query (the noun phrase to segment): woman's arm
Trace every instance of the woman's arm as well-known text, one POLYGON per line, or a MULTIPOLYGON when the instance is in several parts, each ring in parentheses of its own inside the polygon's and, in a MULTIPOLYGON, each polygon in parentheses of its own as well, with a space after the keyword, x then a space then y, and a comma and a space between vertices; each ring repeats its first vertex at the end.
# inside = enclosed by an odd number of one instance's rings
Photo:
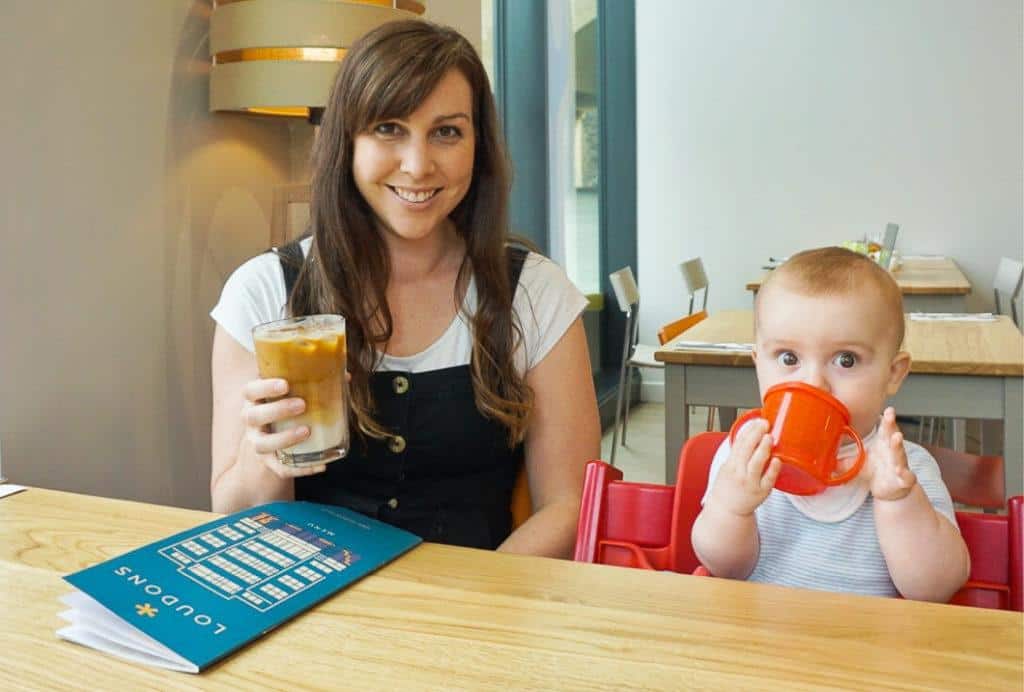
POLYGON ((295 415, 304 408, 304 401, 293 397, 263 404, 264 399, 280 396, 287 392, 287 382, 277 379, 259 380, 255 357, 235 341, 219 324, 215 332, 211 365, 212 370, 213 402, 211 453, 211 495, 213 512, 227 513, 265 502, 294 499, 294 477, 323 471, 323 466, 299 470, 285 466, 277 460, 274 450, 293 445, 308 436, 308 430, 303 427, 275 434, 268 433, 264 428, 269 423, 295 415))
POLYGON ((555 346, 527 375, 527 382, 535 392, 534 409, 525 442, 525 461, 534 513, 498 548, 502 551, 567 558, 571 557, 574 547, 584 472, 586 462, 600 457, 600 424, 585 334, 581 319, 577 318, 555 346))

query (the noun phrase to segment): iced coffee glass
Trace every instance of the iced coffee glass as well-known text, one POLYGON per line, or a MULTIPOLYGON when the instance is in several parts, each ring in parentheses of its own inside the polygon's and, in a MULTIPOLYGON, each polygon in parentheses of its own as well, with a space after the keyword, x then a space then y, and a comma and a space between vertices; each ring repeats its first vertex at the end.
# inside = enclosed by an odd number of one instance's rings
POLYGON ((285 397, 300 397, 307 406, 302 414, 274 423, 271 430, 277 432, 304 425, 310 429, 310 436, 300 443, 277 452, 279 460, 286 465, 299 466, 317 465, 343 458, 349 449, 347 389, 345 376, 346 364, 346 338, 344 317, 337 315, 312 315, 285 319, 256 326, 252 331, 260 378, 282 378, 288 382, 289 390, 285 397))

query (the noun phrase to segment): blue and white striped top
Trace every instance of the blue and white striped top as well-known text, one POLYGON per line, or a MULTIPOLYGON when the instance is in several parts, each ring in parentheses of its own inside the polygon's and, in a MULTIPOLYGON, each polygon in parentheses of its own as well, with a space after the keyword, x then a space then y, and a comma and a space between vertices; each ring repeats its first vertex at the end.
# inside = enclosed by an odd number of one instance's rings
MULTIPOLYGON (((811 589, 893 597, 899 595, 891 579, 878 541, 873 514, 873 498, 869 495, 862 506, 847 519, 834 523, 824 523, 811 519, 796 509, 782 491, 772 490, 768 498, 755 512, 760 537, 760 553, 755 568, 747 580, 811 589)), ((935 509, 956 525, 953 503, 940 475, 936 461, 925 449, 913 443, 905 442, 909 465, 935 509)), ((718 472, 728 456, 730 445, 727 437, 715 454, 709 474, 708 489, 701 503, 706 502, 718 472)))

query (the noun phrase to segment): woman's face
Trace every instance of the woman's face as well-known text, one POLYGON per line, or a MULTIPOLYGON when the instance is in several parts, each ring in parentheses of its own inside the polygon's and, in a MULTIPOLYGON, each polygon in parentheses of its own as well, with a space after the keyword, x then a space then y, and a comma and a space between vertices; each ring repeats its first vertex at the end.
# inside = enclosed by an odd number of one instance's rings
POLYGON ((451 68, 417 109, 408 116, 374 123, 354 139, 353 175, 358 189, 372 209, 386 234, 409 241, 416 241, 430 236, 446 219, 463 198, 471 185, 475 150, 475 130, 472 118, 472 92, 468 82, 460 71, 451 68))

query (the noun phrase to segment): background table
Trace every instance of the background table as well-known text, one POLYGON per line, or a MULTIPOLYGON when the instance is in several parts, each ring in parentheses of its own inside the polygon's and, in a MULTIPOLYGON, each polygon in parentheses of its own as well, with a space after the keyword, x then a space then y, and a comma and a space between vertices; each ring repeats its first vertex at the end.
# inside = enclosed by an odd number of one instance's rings
MULTIPOLYGON (((891 401, 899 414, 959 418, 1002 419, 1007 493, 1011 495, 1024 493, 1024 338, 1008 317, 1002 316, 992 322, 907 321, 905 347, 912 355, 911 371, 900 391, 891 401)), ((688 405, 719 405, 723 429, 730 425, 737 407, 755 408, 761 405, 750 353, 729 353, 675 349, 678 341, 733 342, 748 343, 753 341, 753 315, 750 309, 713 314, 655 352, 655 358, 665 363, 665 459, 667 482, 674 482, 679 451, 689 435, 688 405)))
POLYGON ((57 639, 59 596, 71 590, 59 576, 214 518, 206 513, 34 489, 0 500, 0 652, 0 688, 187 689, 323 688, 428 690, 611 689, 806 689, 812 687, 881 688, 1020 689, 1023 617, 1016 613, 827 593, 424 544, 197 677, 136 665, 57 639))
MULTIPOLYGON (((908 312, 964 312, 966 308, 966 296, 972 291, 970 282, 953 260, 945 257, 937 257, 928 259, 910 258, 904 259, 899 269, 892 273, 903 293, 904 309, 908 312)), ((746 289, 756 294, 768 273, 759 278, 746 284, 746 289)))

